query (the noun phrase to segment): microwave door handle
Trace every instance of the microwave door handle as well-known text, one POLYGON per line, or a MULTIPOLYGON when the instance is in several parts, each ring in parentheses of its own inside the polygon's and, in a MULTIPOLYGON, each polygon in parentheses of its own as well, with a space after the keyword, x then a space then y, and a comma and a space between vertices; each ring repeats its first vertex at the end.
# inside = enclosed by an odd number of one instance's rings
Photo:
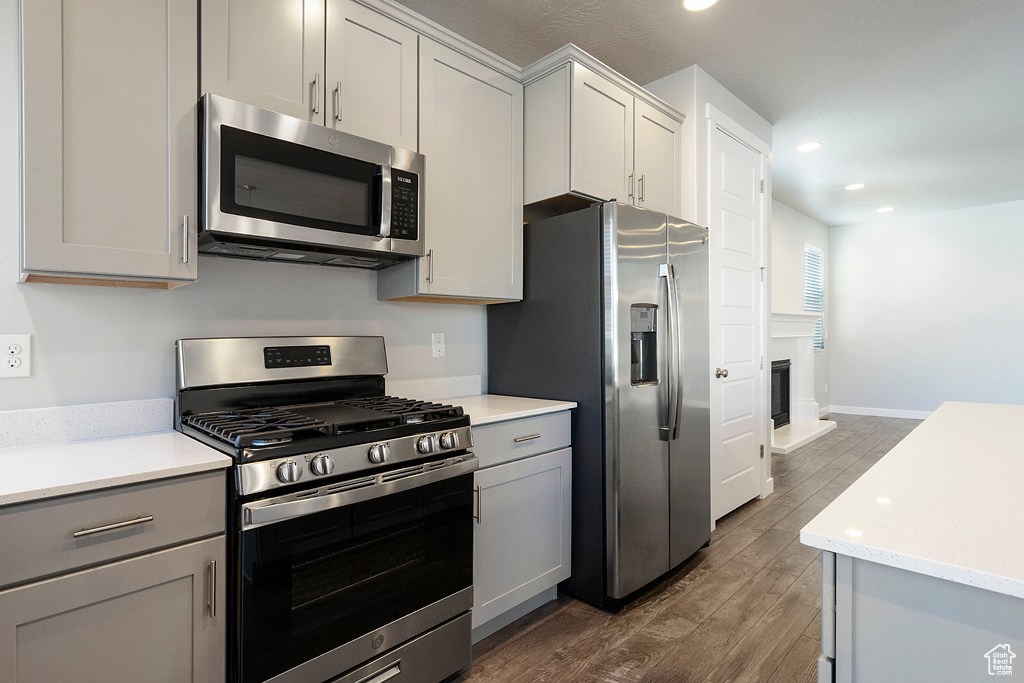
POLYGON ((391 172, 392 168, 390 164, 381 164, 381 212, 380 231, 377 236, 379 237, 386 238, 391 236, 391 215, 392 193, 392 177, 391 172))

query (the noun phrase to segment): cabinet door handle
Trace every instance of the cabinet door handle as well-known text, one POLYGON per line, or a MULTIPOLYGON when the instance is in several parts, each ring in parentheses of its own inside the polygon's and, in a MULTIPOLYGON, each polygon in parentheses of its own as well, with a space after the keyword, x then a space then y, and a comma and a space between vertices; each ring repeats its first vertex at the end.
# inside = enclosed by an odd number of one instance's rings
POLYGON ((343 118, 342 107, 342 82, 338 80, 337 85, 335 92, 337 99, 335 114, 336 121, 341 122, 343 118))
POLYGON ((476 519, 478 524, 482 524, 482 486, 475 486, 474 488, 476 495, 476 512, 474 515, 474 519, 476 519))
POLYGON ((639 201, 642 202, 645 200, 645 175, 640 175, 638 181, 638 185, 639 201))
POLYGON ((312 85, 312 113, 317 116, 320 112, 319 102, 320 82, 320 73, 315 73, 312 85))
POLYGON ((189 219, 187 215, 185 215, 182 220, 183 232, 183 246, 182 261, 187 264, 189 261, 189 219))
POLYGON ((210 575, 210 583, 208 603, 211 618, 216 617, 216 602, 217 580, 217 565, 216 560, 211 560, 209 563, 210 575))
POLYGON ((634 173, 632 172, 628 175, 627 184, 627 190, 628 198, 630 199, 634 198, 634 173))
POLYGON ((541 438, 541 434, 532 434, 532 435, 513 438, 515 443, 519 443, 540 438, 541 438))
POLYGON ((153 515, 145 515, 137 518, 97 527, 84 529, 73 533, 73 538, 79 538, 103 532, 121 529, 149 522, 154 520, 153 515))
POLYGON ((432 283, 433 281, 433 260, 432 249, 427 251, 428 267, 427 278, 427 282, 432 283))

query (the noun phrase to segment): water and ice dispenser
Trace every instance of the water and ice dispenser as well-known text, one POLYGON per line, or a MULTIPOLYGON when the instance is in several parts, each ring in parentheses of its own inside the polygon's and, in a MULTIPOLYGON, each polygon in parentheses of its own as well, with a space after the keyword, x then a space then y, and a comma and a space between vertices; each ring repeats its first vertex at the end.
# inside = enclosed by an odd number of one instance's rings
POLYGON ((631 341, 631 384, 635 386, 649 384, 654 384, 658 382, 657 334, 657 316, 658 306, 651 304, 633 304, 630 309, 631 341))

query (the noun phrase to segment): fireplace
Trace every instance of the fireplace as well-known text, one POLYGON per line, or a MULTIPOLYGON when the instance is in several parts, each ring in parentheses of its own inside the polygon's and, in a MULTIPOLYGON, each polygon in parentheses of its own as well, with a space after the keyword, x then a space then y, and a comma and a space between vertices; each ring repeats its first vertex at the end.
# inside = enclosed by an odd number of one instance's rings
POLYGON ((791 363, 789 359, 772 361, 771 374, 771 418, 774 422, 774 428, 777 429, 790 423, 790 369, 791 363))

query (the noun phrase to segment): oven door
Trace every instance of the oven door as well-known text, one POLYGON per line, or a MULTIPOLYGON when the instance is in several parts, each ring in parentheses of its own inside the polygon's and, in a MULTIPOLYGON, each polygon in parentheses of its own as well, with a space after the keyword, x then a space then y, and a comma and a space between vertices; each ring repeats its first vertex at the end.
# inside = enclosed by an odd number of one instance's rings
POLYGON ((241 505, 240 629, 240 682, 326 681, 469 610, 472 604, 473 478, 477 458, 467 454, 443 461, 398 469, 317 489, 241 505))
POLYGON ((201 244, 209 237, 237 244, 299 246, 381 252, 391 252, 392 189, 391 185, 392 147, 210 94, 203 98, 202 195, 204 206, 200 237, 201 244))

